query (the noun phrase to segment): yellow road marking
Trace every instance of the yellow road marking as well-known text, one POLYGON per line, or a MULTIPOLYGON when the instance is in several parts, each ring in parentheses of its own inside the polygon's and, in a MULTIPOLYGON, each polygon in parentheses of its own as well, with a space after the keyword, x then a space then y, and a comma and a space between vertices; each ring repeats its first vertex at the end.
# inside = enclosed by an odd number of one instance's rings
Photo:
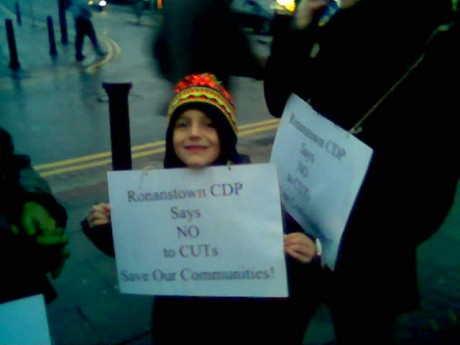
MULTIPOLYGON (((66 173, 89 169, 101 166, 112 164, 111 152, 102 152, 99 153, 61 161, 34 166, 35 169, 44 177, 48 177, 66 173)), ((258 133, 265 132, 276 129, 278 127, 279 119, 273 119, 265 121, 259 122, 240 126, 239 129, 240 130, 239 137, 243 137, 258 133)), ((132 159, 134 159, 164 153, 165 149, 164 147, 165 141, 161 140, 156 142, 133 146, 132 149, 132 159)))
POLYGON ((93 74, 96 70, 98 68, 106 64, 115 57, 121 54, 121 49, 119 45, 113 40, 107 37, 104 37, 100 40, 105 44, 107 52, 107 56, 106 54, 103 59, 97 61, 87 67, 86 68, 86 72, 90 74, 93 74))

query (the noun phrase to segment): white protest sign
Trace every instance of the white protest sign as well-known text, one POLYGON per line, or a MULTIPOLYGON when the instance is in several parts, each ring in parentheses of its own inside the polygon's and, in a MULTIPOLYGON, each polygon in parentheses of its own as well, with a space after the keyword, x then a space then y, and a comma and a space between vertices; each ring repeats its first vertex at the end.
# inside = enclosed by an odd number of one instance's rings
POLYGON ((24 298, 0 304, 0 344, 31 345, 50 345, 51 341, 48 324, 45 303, 42 294, 24 298))
POLYGON ((319 238, 322 242, 324 262, 334 270, 340 240, 356 197, 368 168, 373 150, 352 135, 317 113, 311 106, 294 94, 289 98, 283 113, 273 146, 270 161, 278 165, 282 202, 290 214, 301 224, 305 231, 319 238))
POLYGON ((272 164, 252 164, 244 165, 213 167, 201 169, 168 169, 164 170, 108 172, 109 197, 112 208, 111 218, 114 236, 118 277, 121 292, 137 294, 206 296, 286 297, 288 293, 284 251, 280 196, 276 166, 272 164))

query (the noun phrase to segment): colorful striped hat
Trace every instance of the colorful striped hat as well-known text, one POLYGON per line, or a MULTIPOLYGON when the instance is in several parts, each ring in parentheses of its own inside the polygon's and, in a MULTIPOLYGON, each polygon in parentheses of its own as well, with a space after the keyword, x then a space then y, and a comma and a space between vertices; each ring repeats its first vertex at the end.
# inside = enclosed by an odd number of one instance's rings
POLYGON ((223 114, 228 121, 235 134, 238 132, 235 114, 234 102, 230 94, 218 80, 215 75, 208 73, 201 74, 193 74, 185 77, 176 85, 175 94, 169 106, 167 117, 170 119, 178 108, 186 104, 191 104, 189 105, 204 103, 215 107, 223 114))

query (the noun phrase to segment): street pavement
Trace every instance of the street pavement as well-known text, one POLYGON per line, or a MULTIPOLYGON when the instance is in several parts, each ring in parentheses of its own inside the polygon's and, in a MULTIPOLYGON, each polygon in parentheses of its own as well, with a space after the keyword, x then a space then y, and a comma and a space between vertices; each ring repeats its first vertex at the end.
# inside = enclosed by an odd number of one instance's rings
MULTIPOLYGON (((71 254, 62 273, 53 283, 58 292, 58 298, 48 306, 48 321, 54 345, 113 344, 141 345, 150 343, 149 323, 152 304, 151 296, 121 294, 118 290, 115 261, 98 251, 82 233, 79 224, 92 204, 108 200, 106 174, 111 168, 107 96, 100 86, 102 81, 133 82, 134 86, 129 98, 134 170, 149 166, 160 169, 162 160, 161 138, 165 128, 165 120, 161 113, 166 93, 161 92, 169 86, 145 62, 138 59, 134 49, 144 49, 130 45, 122 50, 133 37, 147 37, 156 24, 154 16, 143 16, 139 23, 129 9, 113 7, 124 26, 119 32, 114 29, 108 34, 102 24, 116 19, 102 14, 95 16, 94 23, 109 53, 108 58, 98 59, 88 49, 88 60, 81 64, 75 63, 72 42, 72 30, 69 26, 69 45, 58 44, 58 57, 50 57, 47 46, 42 39, 46 36, 46 28, 25 17, 20 28, 15 22, 21 67, 17 72, 8 68, 8 48, 3 36, 0 41, 0 123, 11 131, 15 139, 18 150, 30 154, 38 171, 47 179, 56 195, 66 208, 69 214, 68 231, 71 254)), ((439 231, 419 248, 419 278, 423 307, 421 311, 401 316, 396 329, 401 344, 408 345, 460 344, 460 216, 460 188, 453 209, 439 231)), ((269 116, 263 98, 262 82, 246 78, 235 78, 234 91, 241 120, 240 151, 249 154, 255 163, 267 162, 278 122, 269 116)), ((314 318, 305 336, 305 345, 317 345, 330 343, 335 339, 327 306, 321 306, 314 318)), ((264 56, 268 54, 266 37, 252 37, 259 55, 264 56)), ((12 16, 5 8, 0 8, 3 18, 12 16)))

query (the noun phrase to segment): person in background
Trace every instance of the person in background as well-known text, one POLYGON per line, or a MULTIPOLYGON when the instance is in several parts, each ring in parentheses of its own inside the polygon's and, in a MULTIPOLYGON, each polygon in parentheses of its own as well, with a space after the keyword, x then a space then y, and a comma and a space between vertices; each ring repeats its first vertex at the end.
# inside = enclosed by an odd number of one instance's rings
POLYGON ((338 345, 387 345, 395 343, 393 328, 399 315, 420 308, 420 301, 417 281, 416 254, 417 246, 437 231, 451 208, 455 196, 459 173, 457 119, 459 110, 457 85, 459 78, 459 54, 455 47, 459 39, 458 23, 450 23, 451 7, 450 0, 422 1, 348 0, 338 1, 340 8, 325 21, 321 19, 325 11, 329 11, 327 0, 302 0, 288 25, 276 33, 266 67, 264 81, 265 98, 270 114, 280 118, 289 95, 294 93, 310 104, 320 114, 351 133, 373 149, 374 153, 365 179, 343 234, 336 265, 330 306, 338 345))
MULTIPOLYGON (((268 298, 155 296, 152 318, 152 340, 155 345, 195 343, 213 345, 224 337, 226 343, 246 345, 253 344, 265 344, 302 345, 308 322, 316 307, 319 294, 321 289, 319 279, 322 268, 317 258, 317 248, 314 240, 304 234, 300 226, 291 219, 287 219, 290 225, 286 227, 284 246, 287 262, 289 298, 268 298)), ((186 168, 197 169, 213 166, 249 163, 249 158, 237 152, 237 127, 233 100, 227 90, 219 83, 214 75, 205 73, 186 76, 177 86, 168 111, 169 122, 166 133, 166 150, 164 160, 164 168, 186 168)), ((107 254, 114 256, 112 232, 110 220, 111 209, 109 204, 101 203, 91 207, 87 216, 82 222, 83 231, 96 246, 107 254)))
POLYGON ((74 20, 76 36, 75 37, 75 59, 78 61, 82 61, 85 59, 85 55, 83 53, 83 45, 85 36, 87 36, 91 42, 93 46, 94 50, 98 56, 105 56, 106 54, 101 48, 91 19, 92 15, 92 11, 91 8, 86 0, 69 0, 69 6, 68 8, 72 14, 74 20))
POLYGON ((153 55, 156 61, 156 67, 164 79, 168 80, 173 86, 188 74, 209 72, 215 74, 228 90, 230 86, 230 79, 232 75, 252 77, 258 79, 262 78, 262 65, 252 50, 248 38, 237 22, 227 0, 196 0, 192 1, 174 0, 165 1, 162 12, 163 18, 161 25, 154 37, 153 48, 153 55))
POLYGON ((50 303, 57 295, 47 276, 49 273, 54 280, 58 277, 69 254, 67 247, 68 241, 64 233, 67 220, 67 213, 63 206, 59 204, 53 195, 46 181, 39 176, 30 165, 30 158, 26 155, 15 154, 13 142, 10 134, 4 129, 0 127, 0 256, 1 270, 3 279, 0 285, 0 303, 26 297, 37 294, 43 294, 46 302, 50 303))

